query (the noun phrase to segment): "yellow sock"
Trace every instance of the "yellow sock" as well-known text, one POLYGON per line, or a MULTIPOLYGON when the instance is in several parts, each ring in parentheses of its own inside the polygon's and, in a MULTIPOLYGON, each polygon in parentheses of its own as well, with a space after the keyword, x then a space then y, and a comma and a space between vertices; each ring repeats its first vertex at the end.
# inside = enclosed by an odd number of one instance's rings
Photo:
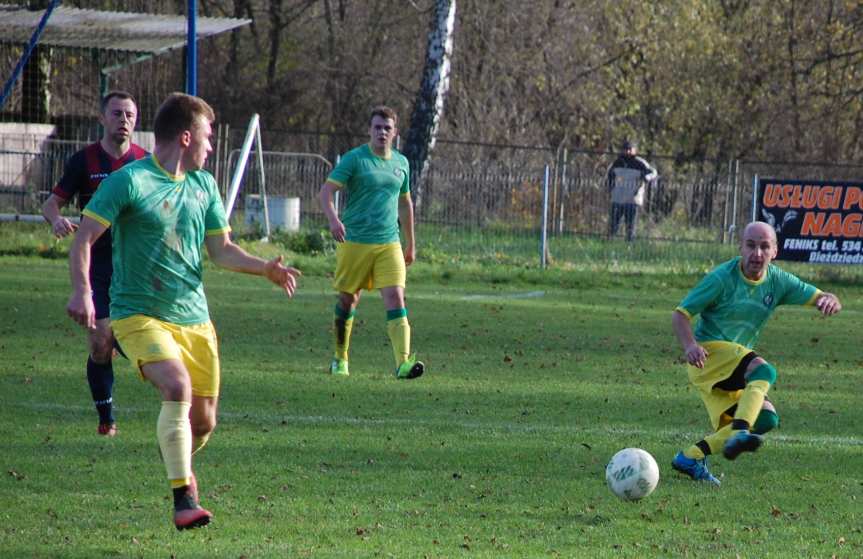
POLYGON ((732 435, 732 428, 729 423, 712 434, 705 437, 704 439, 713 454, 717 454, 721 452, 725 442, 732 435))
POLYGON ((700 460, 706 457, 703 452, 697 445, 693 445, 683 451, 684 456, 691 459, 700 460))
POLYGON ((189 402, 163 401, 157 424, 157 435, 162 456, 168 478, 173 488, 188 484, 191 474, 191 463, 192 435, 189 414, 191 405, 189 402))
POLYGON ((352 328, 353 324, 354 311, 344 311, 340 305, 336 305, 335 310, 334 326, 335 340, 335 351, 334 356, 339 359, 346 361, 348 360, 348 353, 352 328))
POLYGON ((767 380, 751 380, 746 386, 738 402, 734 417, 735 420, 744 420, 751 427, 755 422, 762 408, 765 397, 769 389, 770 384, 767 380))
POLYGON ((191 454, 194 455, 205 446, 209 438, 211 433, 208 433, 202 436, 195 436, 193 433, 192 440, 192 449, 191 454))
MULTIPOLYGON (((408 359, 410 352, 410 326, 406 316, 400 316, 397 318, 390 318, 387 322, 387 331, 392 345, 396 368, 408 359)), ((388 311, 388 314, 393 311, 388 311)))

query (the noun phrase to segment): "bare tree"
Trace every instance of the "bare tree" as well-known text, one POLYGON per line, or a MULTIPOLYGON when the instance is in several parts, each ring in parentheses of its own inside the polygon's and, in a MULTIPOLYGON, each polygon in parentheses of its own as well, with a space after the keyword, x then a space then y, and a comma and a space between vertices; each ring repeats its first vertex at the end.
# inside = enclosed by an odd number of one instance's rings
POLYGON ((404 153, 415 169, 415 204, 420 208, 422 197, 421 185, 427 167, 430 154, 434 147, 441 117, 444 111, 445 98, 449 88, 450 68, 456 11, 456 0, 435 0, 434 15, 428 37, 428 44, 422 82, 415 101, 406 140, 404 153))

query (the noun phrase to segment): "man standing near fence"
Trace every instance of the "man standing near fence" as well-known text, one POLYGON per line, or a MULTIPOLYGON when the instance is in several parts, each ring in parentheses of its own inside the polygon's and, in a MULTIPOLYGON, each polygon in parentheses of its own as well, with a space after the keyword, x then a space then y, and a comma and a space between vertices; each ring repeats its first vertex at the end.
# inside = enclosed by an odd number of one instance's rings
POLYGON ((624 142, 622 152, 609 169, 607 176, 608 187, 611 194, 611 209, 609 225, 609 236, 614 237, 617 233, 621 217, 626 221, 626 240, 630 241, 634 240, 638 209, 644 204, 645 185, 651 185, 658 176, 657 170, 644 159, 637 156, 637 145, 634 141, 628 140, 624 142))
POLYGON ((162 398, 157 424, 157 440, 173 494, 174 524, 179 531, 209 524, 212 514, 199 505, 196 479, 192 469, 192 455, 204 446, 215 427, 220 383, 220 367, 215 329, 211 323, 202 281, 203 265, 202 243, 214 264, 234 271, 263 276, 292 296, 300 271, 282 265, 280 256, 268 262, 250 255, 229 239, 229 227, 215 179, 202 168, 211 148, 213 109, 200 98, 175 92, 161 104, 154 121, 155 147, 152 156, 126 166, 106 179, 83 211, 82 221, 70 251, 70 271, 73 289, 67 308, 69 315, 81 325, 91 329, 95 322, 87 270, 92 244, 113 224, 113 255, 115 272, 112 283, 111 323, 118 342, 142 378, 153 384, 162 398))
MULTIPOLYGON (((137 105, 129 92, 113 91, 102 97, 99 118, 103 131, 101 139, 74 154, 66 163, 63 175, 42 207, 42 212, 57 238, 63 238, 76 230, 77 226, 61 214, 61 209, 76 195, 79 211, 85 207, 105 177, 128 163, 146 156, 148 152, 130 141, 137 119, 137 105)), ((95 316, 94 327, 87 331, 89 354, 86 367, 86 373, 91 393, 99 417, 98 434, 113 437, 117 431, 113 408, 113 391, 114 375, 112 363, 114 340, 109 321, 109 291, 112 273, 111 236, 109 231, 93 244, 89 273, 95 316)))
POLYGON ((354 149, 345 154, 320 189, 319 198, 322 208, 328 219, 331 233, 338 243, 334 286, 339 293, 334 312, 335 353, 330 366, 330 374, 345 376, 349 374, 348 351, 354 317, 362 289, 380 289, 386 310, 387 329, 395 357, 395 377, 402 379, 417 378, 423 374, 425 365, 410 352, 411 333, 405 305, 406 268, 415 260, 414 216, 410 190, 410 170, 408 160, 392 147, 397 131, 397 115, 390 107, 380 106, 372 109, 369 130, 370 142, 354 149), (347 203, 340 220, 334 205, 334 193, 343 189, 347 192, 347 203), (405 239, 404 252, 400 243, 399 224, 405 239))
POLYGON ((695 286, 673 312, 672 327, 685 355, 689 379, 703 400, 714 432, 677 454, 672 461, 672 467, 696 480, 719 485, 719 481, 707 468, 707 456, 719 452, 732 461, 742 453, 756 451, 763 442, 762 435, 779 425, 779 419, 774 406, 767 397, 768 390, 776 382, 777 372, 773 365, 754 352, 753 348, 764 324, 780 304, 812 305, 826 317, 841 311, 840 301, 834 294, 824 292, 771 264, 777 253, 777 242, 774 227, 762 222, 752 222, 744 229, 740 247, 740 255, 714 269, 695 286), (695 315, 701 315, 693 333, 690 319, 695 315))

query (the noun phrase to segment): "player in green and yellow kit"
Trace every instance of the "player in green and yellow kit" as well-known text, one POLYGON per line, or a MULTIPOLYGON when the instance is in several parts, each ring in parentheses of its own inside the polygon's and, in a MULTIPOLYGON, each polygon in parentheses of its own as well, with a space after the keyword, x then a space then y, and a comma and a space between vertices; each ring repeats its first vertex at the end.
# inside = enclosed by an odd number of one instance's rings
POLYGON ((153 384, 163 399, 156 429, 159 447, 173 494, 175 528, 182 530, 207 525, 213 515, 199 505, 196 479, 192 470, 192 455, 203 447, 215 427, 220 381, 220 368, 215 330, 210 320, 202 283, 202 244, 215 264, 235 271, 264 276, 292 296, 300 271, 281 265, 281 256, 268 262, 248 254, 229 239, 229 227, 214 178, 201 168, 211 150, 213 109, 200 98, 175 92, 160 106, 154 122, 155 148, 151 156, 129 164, 105 179, 84 209, 82 221, 70 251, 70 269, 73 291, 66 309, 71 317, 89 330, 96 324, 88 270, 92 244, 111 226, 113 269, 110 309, 111 324, 118 343, 142 378, 153 384))
POLYGON ((335 353, 329 369, 333 375, 348 376, 348 351, 355 312, 362 289, 380 289, 387 315, 387 328, 394 352, 397 378, 416 378, 423 374, 424 366, 410 351, 410 330, 405 303, 406 268, 415 260, 414 215, 409 189, 410 171, 408 160, 391 146, 397 134, 397 114, 388 107, 380 106, 372 110, 369 129, 370 141, 346 153, 320 189, 319 200, 328 219, 331 233, 338 244, 334 287, 339 293, 334 315, 335 353), (347 201, 340 220, 334 205, 334 193, 342 190, 347 194, 347 201), (404 252, 400 243, 399 224, 405 239, 404 252))
POLYGON ((676 455, 672 462, 673 468, 697 480, 720 483, 707 469, 707 456, 721 450, 726 459, 734 460, 740 453, 757 450, 763 442, 762 435, 778 425, 776 410, 767 397, 767 392, 776 379, 776 369, 752 350, 762 328, 777 306, 784 304, 813 305, 827 317, 841 311, 840 301, 834 294, 826 293, 771 264, 777 253, 776 231, 764 222, 752 222, 745 228, 741 239, 740 256, 722 264, 709 273, 684 299, 673 313, 672 326, 686 357, 690 382, 698 391, 706 407, 714 432, 676 455), (690 321, 696 314, 701 316, 693 332, 690 321))

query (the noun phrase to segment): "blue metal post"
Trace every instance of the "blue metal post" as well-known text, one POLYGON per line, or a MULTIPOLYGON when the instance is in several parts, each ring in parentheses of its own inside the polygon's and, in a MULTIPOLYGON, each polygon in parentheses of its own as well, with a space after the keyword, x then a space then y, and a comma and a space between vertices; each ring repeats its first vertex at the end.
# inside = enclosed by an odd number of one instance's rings
POLYGON ((15 83, 22 72, 46 25, 51 14, 61 0, 53 0, 47 8, 41 19, 17 65, 9 79, 4 86, 3 92, 0 95, 0 108, 2 108, 9 96, 15 83))
POLYGON ((196 24, 197 4, 197 0, 188 0, 187 7, 187 61, 186 93, 190 95, 197 95, 197 76, 196 67, 197 63, 196 40, 196 24))

